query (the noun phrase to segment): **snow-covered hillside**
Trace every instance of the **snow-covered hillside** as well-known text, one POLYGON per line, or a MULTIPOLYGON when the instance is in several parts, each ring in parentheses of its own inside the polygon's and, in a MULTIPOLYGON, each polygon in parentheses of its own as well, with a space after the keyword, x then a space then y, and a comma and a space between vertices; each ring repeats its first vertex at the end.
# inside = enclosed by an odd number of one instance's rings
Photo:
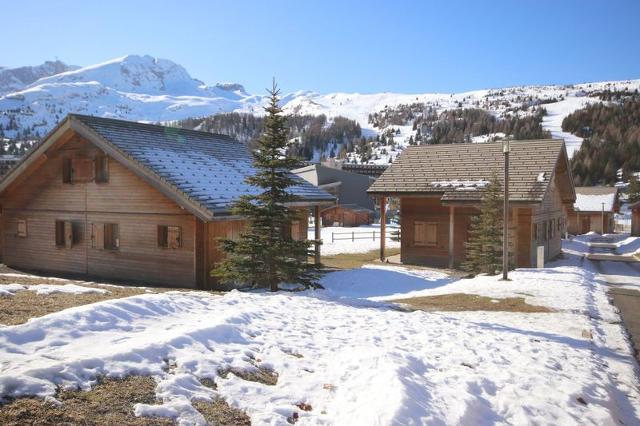
POLYGON ((77 69, 80 67, 67 65, 59 60, 55 61, 47 61, 43 64, 36 66, 26 66, 14 68, 0 67, 0 95, 21 90, 28 85, 38 80, 38 79, 77 69))
MULTIPOLYGON (((56 68, 51 65, 36 67, 42 75, 34 81, 29 81, 32 77, 22 80, 6 77, 7 83, 3 85, 2 77, 7 70, 0 69, 0 131, 9 138, 42 136, 68 113, 73 112, 142 121, 170 121, 234 111, 261 114, 265 96, 248 94, 238 83, 217 84, 210 86, 190 76, 185 68, 169 60, 145 56, 131 55, 98 64, 76 69, 56 68)), ((324 114, 329 118, 343 116, 357 121, 362 127, 364 136, 372 136, 388 130, 369 124, 369 115, 398 105, 420 103, 439 112, 449 109, 464 108, 482 108, 498 116, 528 114, 522 105, 544 104, 548 114, 543 121, 543 127, 551 132, 553 136, 567 139, 570 154, 580 146, 581 139, 561 131, 562 119, 569 113, 599 99, 588 94, 603 90, 635 90, 640 88, 639 80, 557 86, 525 86, 501 89, 481 90, 454 94, 442 93, 410 94, 385 93, 373 94, 343 93, 320 94, 307 91, 293 92, 282 97, 285 112, 301 114, 324 114)), ((415 133, 410 123, 400 126, 393 126, 395 146, 377 154, 372 162, 384 163, 395 158, 415 133)), ((472 141, 483 142, 492 137, 480 137, 472 141)))

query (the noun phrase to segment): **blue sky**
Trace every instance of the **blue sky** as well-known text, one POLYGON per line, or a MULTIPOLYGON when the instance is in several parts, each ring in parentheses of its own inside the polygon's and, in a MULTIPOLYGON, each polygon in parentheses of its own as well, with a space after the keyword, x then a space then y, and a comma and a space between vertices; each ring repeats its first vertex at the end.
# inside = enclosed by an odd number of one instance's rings
POLYGON ((240 1, 154 1, 140 0, 118 1, 21 1, 4 2, 0 24, 0 65, 13 66, 39 63, 56 57, 68 63, 87 65, 132 53, 145 54, 170 59, 184 66, 193 76, 211 84, 221 81, 240 82, 251 92, 261 92, 275 76, 285 91, 298 90, 372 92, 451 92, 523 84, 564 83, 614 79, 640 78, 640 1, 593 0, 431 1, 240 1))

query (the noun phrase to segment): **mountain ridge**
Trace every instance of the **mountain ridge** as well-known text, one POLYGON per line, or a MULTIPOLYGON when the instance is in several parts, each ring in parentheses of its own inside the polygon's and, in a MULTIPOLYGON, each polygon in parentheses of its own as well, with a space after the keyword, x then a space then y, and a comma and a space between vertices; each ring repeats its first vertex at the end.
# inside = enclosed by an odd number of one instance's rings
MULTIPOLYGON (((68 66, 62 62, 50 62, 31 68, 33 72, 23 71, 11 87, 20 86, 17 90, 3 92, 0 83, 0 136, 18 139, 36 139, 42 136, 69 112, 149 122, 165 122, 232 112, 237 112, 261 115, 266 96, 248 93, 241 84, 232 82, 209 85, 191 76, 185 68, 175 62, 146 55, 128 55, 97 64, 81 67, 68 66)), ((475 108, 483 109, 498 117, 506 117, 533 114, 530 106, 543 105, 546 112, 541 125, 555 137, 564 138, 571 153, 579 147, 582 139, 562 131, 562 118, 576 110, 599 100, 591 94, 606 90, 615 91, 640 89, 640 80, 624 80, 561 85, 518 86, 494 89, 483 89, 458 93, 437 93, 405 94, 389 92, 365 94, 340 92, 323 94, 312 91, 299 91, 282 95, 282 107, 287 114, 310 115, 324 115, 331 119, 342 116, 360 123, 364 137, 373 137, 385 132, 387 128, 375 127, 371 116, 402 105, 419 104, 438 112, 452 109, 475 108)), ((400 145, 406 144, 415 131, 403 123, 396 138, 400 145)), ((6 68, 0 70, 0 76, 9 75, 6 68)))

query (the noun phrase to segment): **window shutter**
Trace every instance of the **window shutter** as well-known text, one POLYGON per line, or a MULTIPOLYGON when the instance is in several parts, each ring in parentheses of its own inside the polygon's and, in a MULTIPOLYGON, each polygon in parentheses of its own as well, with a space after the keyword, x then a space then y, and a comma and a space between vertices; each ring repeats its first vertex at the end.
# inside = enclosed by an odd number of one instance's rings
POLYGON ((73 226, 72 222, 68 221, 64 221, 64 238, 65 246, 68 250, 69 249, 73 246, 73 226))
POLYGON ((70 158, 63 158, 62 161, 62 182, 65 183, 71 183, 72 181, 72 159, 70 158))
POLYGON ((430 223, 426 224, 426 244, 429 245, 437 245, 437 231, 438 227, 436 223, 430 223))
POLYGON ((157 230, 157 241, 158 247, 165 248, 168 246, 168 227, 163 225, 158 225, 157 230))
POLYGON ((92 247, 100 250, 104 249, 104 224, 98 223, 92 223, 92 247))
POLYGON ((418 221, 414 222, 414 245, 418 246, 419 245, 426 245, 426 223, 424 222, 423 222, 418 221))
POLYGON ((108 156, 100 155, 94 158, 94 178, 96 183, 104 183, 108 182, 108 156))
POLYGON ((181 247, 181 227, 169 226, 167 229, 167 239, 168 247, 173 249, 181 247))

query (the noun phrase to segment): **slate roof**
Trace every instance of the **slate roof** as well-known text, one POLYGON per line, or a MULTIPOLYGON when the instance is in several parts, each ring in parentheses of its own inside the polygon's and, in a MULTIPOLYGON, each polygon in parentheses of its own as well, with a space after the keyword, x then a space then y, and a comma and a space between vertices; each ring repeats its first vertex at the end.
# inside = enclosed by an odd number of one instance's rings
MULTIPOLYGON (((105 140, 139 164, 155 173, 190 199, 195 201, 215 214, 228 213, 233 204, 242 194, 256 194, 259 189, 245 183, 245 178, 256 172, 252 165, 252 157, 245 145, 230 137, 217 134, 135 122, 74 114, 69 115, 95 132, 105 140)), ((291 188, 291 192, 300 197, 303 202, 323 202, 336 200, 333 196, 298 177, 293 175, 300 184, 291 188)))
MULTIPOLYGON (((479 144, 446 144, 411 146, 406 148, 403 152, 369 189, 368 193, 405 195, 418 194, 440 194, 443 201, 476 201, 481 199, 484 187, 495 171, 503 185, 504 156, 501 142, 479 144)), ((540 202, 544 196, 561 154, 566 153, 563 140, 524 140, 511 142, 510 163, 510 200, 522 202, 540 202)))
POLYGON ((614 187, 576 187, 576 200, 574 204, 574 210, 578 212, 601 212, 603 207, 602 203, 604 203, 604 212, 613 212, 616 207, 615 203, 618 193, 618 189, 614 187))

